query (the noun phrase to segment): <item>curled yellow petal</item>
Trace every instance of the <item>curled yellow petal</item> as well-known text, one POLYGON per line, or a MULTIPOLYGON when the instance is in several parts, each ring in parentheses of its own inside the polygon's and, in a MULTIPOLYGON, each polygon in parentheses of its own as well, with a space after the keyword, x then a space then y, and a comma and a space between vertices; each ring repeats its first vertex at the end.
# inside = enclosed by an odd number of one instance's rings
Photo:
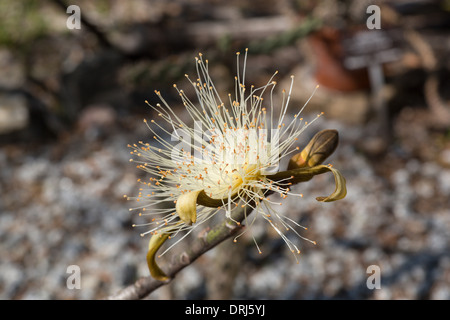
POLYGON ((335 180, 335 190, 330 196, 326 197, 317 197, 316 200, 322 202, 330 202, 342 199, 346 196, 347 192, 346 187, 346 181, 344 176, 337 170, 330 166, 326 166, 322 165, 320 166, 315 166, 317 167, 321 167, 326 168, 333 173, 335 180))
POLYGON ((147 262, 150 273, 152 276, 154 278, 161 281, 165 281, 169 279, 169 278, 160 268, 156 263, 155 259, 156 253, 169 236, 169 234, 154 234, 150 239, 149 243, 149 247, 147 255, 147 262))
POLYGON ((198 191, 192 191, 188 193, 183 194, 178 197, 176 204, 176 211, 180 218, 183 222, 189 225, 196 222, 196 208, 198 195, 204 190, 200 190, 198 191))

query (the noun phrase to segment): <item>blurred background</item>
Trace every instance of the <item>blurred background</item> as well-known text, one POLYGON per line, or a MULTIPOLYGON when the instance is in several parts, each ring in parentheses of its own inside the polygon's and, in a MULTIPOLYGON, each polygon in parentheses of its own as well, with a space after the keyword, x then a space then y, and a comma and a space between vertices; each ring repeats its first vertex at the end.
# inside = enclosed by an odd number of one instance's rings
MULTIPOLYGON (((332 175, 322 175, 294 188, 305 196, 300 200, 287 197, 279 211, 309 228, 301 235, 318 242, 315 246, 306 241, 297 242, 302 251, 298 264, 284 243, 266 223, 256 224, 254 234, 263 253, 259 255, 251 237, 243 236, 238 243, 224 242, 182 271, 172 283, 150 294, 152 299, 450 299, 450 1, 402 0, 392 1, 289 0, 225 1, 201 0, 65 1, 1 0, 0 11, 0 299, 101 299, 148 274, 145 258, 148 239, 139 237, 140 230, 130 227, 138 218, 127 210, 134 205, 122 197, 139 193, 137 179, 146 175, 129 162, 128 144, 152 138, 142 119, 154 116, 144 100, 157 104, 156 89, 181 116, 184 111, 173 85, 189 88, 184 74, 195 76, 194 57, 201 51, 210 63, 210 73, 217 87, 226 94, 233 91, 237 52, 249 48, 246 84, 264 85, 276 70, 277 92, 289 88, 291 74, 295 76, 290 112, 298 112, 317 84, 321 85, 302 116, 312 120, 318 112, 326 112, 298 141, 301 147, 317 132, 326 128, 339 130, 341 144, 329 160, 347 179, 348 196, 336 203, 318 203, 314 197, 332 193, 332 175), (81 29, 68 29, 66 7, 75 4, 81 8, 81 29), (81 290, 66 287, 68 265, 79 265, 81 272, 81 290), (380 267, 381 289, 370 290, 366 284, 371 264, 380 267), (375 3, 380 13, 366 10, 375 3)), ((185 240, 162 258, 161 267, 170 263, 170 257, 190 244, 185 240)))

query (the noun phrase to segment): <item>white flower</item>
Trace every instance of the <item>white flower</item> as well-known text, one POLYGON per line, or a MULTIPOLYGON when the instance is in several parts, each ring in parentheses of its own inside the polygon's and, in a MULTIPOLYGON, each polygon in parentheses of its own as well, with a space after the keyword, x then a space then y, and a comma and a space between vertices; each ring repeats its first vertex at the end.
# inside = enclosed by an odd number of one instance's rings
MULTIPOLYGON (((306 104, 288 120, 288 109, 292 88, 293 78, 288 92, 283 90, 280 106, 274 104, 273 93, 276 83, 273 79, 276 72, 263 87, 257 88, 245 85, 246 52, 241 76, 239 72, 240 54, 237 54, 238 74, 235 78, 235 95, 228 94, 228 101, 223 101, 208 73, 208 60, 203 60, 201 53, 197 58, 197 80, 192 80, 186 75, 196 94, 198 101, 192 102, 184 92, 174 85, 192 121, 187 123, 171 108, 158 91, 155 91, 162 103, 150 105, 159 117, 145 122, 153 135, 153 143, 140 142, 131 146, 133 155, 140 159, 130 159, 140 168, 150 173, 149 181, 140 181, 144 186, 137 197, 126 197, 138 201, 140 205, 129 210, 139 210, 141 216, 149 216, 149 222, 141 225, 150 228, 141 235, 150 234, 154 235, 150 243, 151 260, 158 249, 167 238, 177 236, 180 231, 187 231, 180 240, 196 227, 220 212, 224 212, 227 218, 232 219, 232 211, 240 207, 250 207, 255 213, 253 221, 245 221, 248 226, 259 216, 267 220, 286 242, 292 252, 300 252, 296 245, 284 235, 283 231, 291 230, 304 239, 291 225, 302 227, 293 220, 278 213, 274 206, 282 204, 269 198, 267 194, 278 193, 283 199, 288 196, 303 197, 291 191, 291 184, 297 182, 291 172, 277 173, 280 160, 285 157, 291 157, 300 150, 296 145, 299 136, 309 124, 299 116, 306 104), (173 142, 163 140, 162 133, 170 135, 173 142), (167 131, 166 121, 173 132, 167 131)), ((316 174, 331 170, 336 175, 334 170, 327 167, 319 170, 316 174)), ((149 260, 149 268, 160 269, 149 260)), ((310 171, 308 178, 299 180, 309 180, 312 176, 310 171)), ((325 201, 337 200, 329 197, 325 201)))

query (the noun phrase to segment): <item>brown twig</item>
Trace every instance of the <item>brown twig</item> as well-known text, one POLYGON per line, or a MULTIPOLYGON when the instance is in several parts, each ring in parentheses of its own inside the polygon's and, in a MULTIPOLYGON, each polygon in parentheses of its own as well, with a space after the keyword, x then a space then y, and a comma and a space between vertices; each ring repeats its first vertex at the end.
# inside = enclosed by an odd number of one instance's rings
POLYGON ((196 239, 191 245, 189 249, 183 252, 173 259, 173 263, 168 268, 165 272, 170 277, 170 281, 159 281, 149 276, 141 278, 131 285, 123 289, 117 293, 106 298, 109 300, 136 300, 144 298, 149 294, 158 288, 169 283, 176 275, 179 272, 187 266, 194 262, 197 258, 217 245, 235 234, 244 227, 240 224, 236 224, 235 221, 242 222, 245 218, 246 214, 250 214, 250 210, 245 208, 240 208, 237 210, 233 211, 232 216, 233 222, 230 218, 215 226, 203 236, 196 239))

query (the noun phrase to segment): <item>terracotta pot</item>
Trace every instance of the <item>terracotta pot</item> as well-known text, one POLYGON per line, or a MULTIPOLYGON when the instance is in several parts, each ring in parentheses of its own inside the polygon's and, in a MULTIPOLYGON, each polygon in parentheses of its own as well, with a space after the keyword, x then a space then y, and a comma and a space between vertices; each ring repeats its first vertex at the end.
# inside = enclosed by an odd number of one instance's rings
POLYGON ((316 64, 315 77, 319 84, 331 89, 345 92, 361 90, 369 88, 369 82, 367 68, 352 70, 347 69, 344 65, 344 57, 342 45, 342 32, 332 28, 324 27, 307 38, 312 50, 316 64))

